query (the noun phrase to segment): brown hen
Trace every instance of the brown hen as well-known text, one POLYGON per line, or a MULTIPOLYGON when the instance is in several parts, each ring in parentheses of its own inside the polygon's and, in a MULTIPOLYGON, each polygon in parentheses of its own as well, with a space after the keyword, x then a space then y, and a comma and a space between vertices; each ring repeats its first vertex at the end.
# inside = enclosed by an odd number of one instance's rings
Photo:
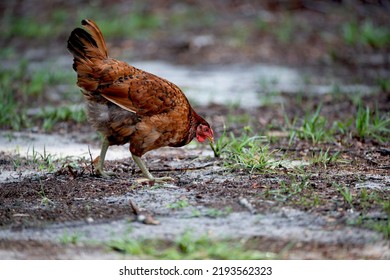
POLYGON ((155 179, 150 173, 141 158, 146 152, 165 146, 176 147, 187 145, 195 136, 200 143, 208 139, 213 142, 213 131, 208 123, 193 110, 183 92, 174 84, 162 78, 134 67, 124 62, 109 58, 105 41, 99 28, 92 20, 83 20, 82 24, 86 29, 78 28, 74 29, 69 37, 67 47, 74 57, 73 69, 77 72, 78 84, 87 100, 87 114, 90 122, 105 138, 103 142, 99 159, 96 166, 97 173, 103 176, 108 176, 103 170, 105 155, 109 146, 130 143, 130 150, 132 157, 148 180, 157 180, 161 181, 171 179, 167 177, 155 179))

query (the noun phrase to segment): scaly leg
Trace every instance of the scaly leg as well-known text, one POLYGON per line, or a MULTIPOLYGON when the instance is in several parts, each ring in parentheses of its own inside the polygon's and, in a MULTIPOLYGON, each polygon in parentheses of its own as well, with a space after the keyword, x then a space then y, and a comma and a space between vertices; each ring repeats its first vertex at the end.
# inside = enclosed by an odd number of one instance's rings
POLYGON ((109 178, 110 176, 114 176, 116 175, 112 172, 104 172, 103 170, 106 153, 108 149, 109 145, 109 143, 107 139, 105 138, 102 144, 101 150, 100 154, 99 159, 96 165, 95 164, 96 172, 97 174, 103 177, 109 178))
POLYGON ((162 182, 168 181, 172 181, 174 179, 170 177, 168 177, 154 178, 150 172, 149 171, 145 164, 140 157, 136 156, 132 154, 132 157, 141 170, 144 175, 147 179, 145 180, 149 181, 162 182))

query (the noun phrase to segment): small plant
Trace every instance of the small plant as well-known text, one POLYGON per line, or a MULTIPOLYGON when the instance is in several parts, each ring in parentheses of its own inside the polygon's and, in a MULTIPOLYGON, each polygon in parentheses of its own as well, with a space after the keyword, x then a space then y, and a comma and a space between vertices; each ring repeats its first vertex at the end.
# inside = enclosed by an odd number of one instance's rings
POLYGON ((56 161, 53 155, 52 155, 46 151, 46 147, 44 146, 43 154, 42 154, 35 150, 35 148, 33 145, 32 149, 31 158, 29 155, 29 150, 27 150, 27 161, 35 166, 37 166, 39 171, 43 171, 52 172, 54 171, 56 167, 55 162, 56 161))
POLYGON ((80 234, 76 233, 70 234, 67 233, 69 232, 65 232, 59 240, 61 244, 65 245, 70 244, 74 244, 74 245, 78 243, 80 239, 80 234))
POLYGON ((241 168, 247 169, 251 173, 255 171, 260 171, 271 168, 274 168, 279 165, 279 161, 275 160, 273 155, 276 151, 270 151, 268 145, 264 145, 264 138, 258 136, 254 136, 250 137, 246 134, 237 139, 232 133, 231 136, 231 141, 228 148, 228 157, 225 163, 227 166, 234 169, 241 168))
POLYGON ((51 200, 47 197, 45 192, 43 183, 41 181, 40 186, 41 188, 39 192, 38 193, 41 197, 41 205, 44 206, 48 206, 54 204, 52 200, 51 200))
POLYGON ((370 107, 366 106, 365 109, 361 102, 358 106, 357 113, 355 120, 355 127, 357 135, 360 139, 365 139, 368 137, 372 137, 377 140, 381 142, 388 142, 390 138, 390 114, 380 115, 378 108, 375 111, 373 115, 370 111, 370 107))
POLYGON ((328 164, 330 164, 338 161, 339 160, 340 152, 338 151, 332 154, 330 154, 329 149, 329 147, 325 152, 322 148, 319 152, 320 153, 315 153, 313 152, 311 160, 311 163, 315 165, 321 165, 325 167, 326 168, 328 164))
POLYGON ((16 69, 0 69, 0 127, 7 128, 15 130, 19 130, 29 124, 29 120, 27 116, 25 108, 21 106, 21 102, 23 102, 25 97, 19 95, 23 94, 20 89, 21 87, 25 87, 25 78, 27 71, 27 67, 28 65, 26 61, 22 60, 16 69))
POLYGON ((226 207, 222 210, 213 208, 207 210, 205 214, 206 216, 214 218, 221 217, 229 215, 232 211, 232 208, 230 207, 226 207))
POLYGON ((271 194, 275 200, 282 202, 285 202, 291 199, 302 192, 309 184, 308 178, 306 176, 302 176, 300 181, 293 178, 290 182, 282 181, 280 182, 280 186, 278 189, 272 190, 269 191, 268 194, 271 194))
POLYGON ((332 139, 332 131, 326 128, 327 122, 324 117, 320 116, 321 106, 319 106, 313 115, 308 115, 304 118, 303 123, 301 127, 296 129, 293 129, 290 134, 290 144, 292 139, 296 136, 301 139, 310 140, 313 144, 317 144, 326 140, 332 139))
POLYGON ((225 150, 229 143, 229 140, 226 135, 226 128, 224 125, 224 130, 222 134, 214 143, 210 142, 209 141, 210 146, 214 153, 214 156, 218 159, 225 150))
POLYGON ((185 208, 189 206, 189 204, 188 200, 179 200, 173 203, 171 203, 167 205, 167 208, 172 209, 181 209, 185 208))
POLYGON ((376 48, 384 48, 390 45, 390 29, 386 26, 376 26, 370 21, 364 21, 363 23, 359 24, 355 22, 349 22, 343 25, 342 29, 343 33, 343 37, 346 43, 352 45, 357 45, 370 46, 376 48))
POLYGON ((274 33, 278 41, 283 44, 287 44, 291 42, 293 38, 294 33, 296 30, 296 24, 291 17, 292 16, 285 16, 280 23, 274 30, 274 33))
POLYGON ((390 238, 390 217, 388 217, 386 221, 378 222, 372 224, 372 228, 377 231, 381 233, 382 233, 385 238, 390 238))
POLYGON ((339 131, 340 133, 344 135, 348 134, 349 138, 350 136, 350 128, 353 123, 353 118, 350 118, 344 121, 339 121, 339 120, 334 122, 333 127, 335 131, 339 131))
POLYGON ((340 184, 335 183, 333 184, 337 189, 338 191, 342 196, 345 202, 352 208, 353 208, 353 196, 351 192, 348 187, 339 185, 340 184))
POLYGON ((198 209, 193 209, 191 213, 191 218, 201 217, 202 214, 201 213, 198 209))
POLYGON ((43 119, 43 127, 45 131, 50 131, 56 123, 66 121, 73 121, 77 123, 81 123, 86 121, 87 118, 86 115, 84 108, 73 108, 68 106, 64 106, 54 109, 46 109, 41 112, 37 117, 43 119))
POLYGON ((378 79, 378 81, 377 81, 379 86, 381 90, 381 91, 385 92, 389 92, 390 90, 390 78, 384 79, 386 78, 381 78, 383 79, 378 79))
POLYGON ((272 259, 277 257, 274 253, 262 252, 255 250, 249 250, 240 242, 236 240, 214 240, 205 235, 201 237, 194 237, 188 230, 185 233, 178 237, 175 241, 171 242, 155 240, 136 240, 128 238, 127 237, 121 240, 115 240, 108 243, 108 246, 112 249, 123 253, 146 258, 169 259, 173 260, 192 259, 218 259, 222 260, 227 259, 252 259, 256 260, 265 259, 272 259))

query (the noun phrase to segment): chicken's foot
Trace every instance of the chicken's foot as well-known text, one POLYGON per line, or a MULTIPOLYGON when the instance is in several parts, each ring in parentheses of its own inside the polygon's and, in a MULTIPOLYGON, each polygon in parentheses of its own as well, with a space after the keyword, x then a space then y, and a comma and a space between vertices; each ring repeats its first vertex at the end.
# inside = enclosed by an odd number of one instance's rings
POLYGON ((155 178, 149 171, 145 164, 140 157, 136 156, 132 154, 132 157, 139 167, 146 178, 146 181, 165 182, 174 180, 170 177, 165 177, 155 178))
POLYGON ((106 153, 108 149, 109 145, 109 143, 107 139, 105 138, 102 144, 100 155, 98 161, 95 165, 96 173, 98 175, 106 178, 110 178, 111 176, 115 176, 115 173, 113 172, 106 172, 103 170, 106 153))

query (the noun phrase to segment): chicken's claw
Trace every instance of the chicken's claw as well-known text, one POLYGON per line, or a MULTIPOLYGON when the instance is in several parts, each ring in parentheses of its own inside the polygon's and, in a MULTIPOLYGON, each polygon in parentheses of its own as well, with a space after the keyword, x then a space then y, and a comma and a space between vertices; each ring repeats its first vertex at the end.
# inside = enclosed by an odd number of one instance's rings
POLYGON ((106 178, 116 177, 117 175, 117 174, 111 171, 103 171, 102 169, 98 168, 96 168, 95 174, 101 177, 106 178))
POLYGON ((157 178, 154 177, 150 178, 140 178, 135 180, 139 183, 149 182, 164 183, 171 181, 175 180, 174 179, 170 177, 161 177, 157 178))

